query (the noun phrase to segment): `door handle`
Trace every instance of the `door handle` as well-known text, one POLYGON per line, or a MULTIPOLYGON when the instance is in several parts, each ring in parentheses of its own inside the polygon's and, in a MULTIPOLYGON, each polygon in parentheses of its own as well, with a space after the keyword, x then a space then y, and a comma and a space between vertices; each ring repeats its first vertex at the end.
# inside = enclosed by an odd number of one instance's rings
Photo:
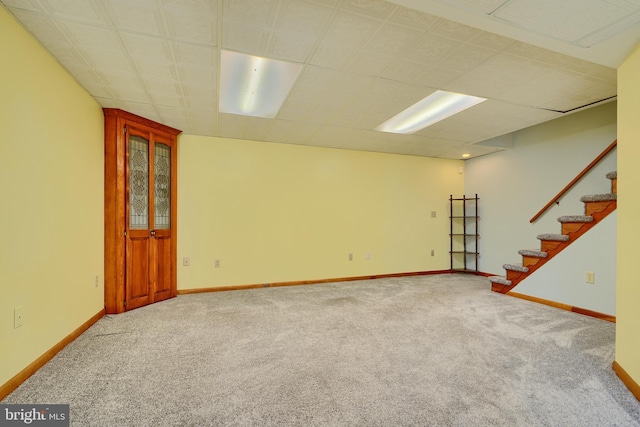
POLYGON ((151 236, 154 237, 156 233, 156 232, 155 230, 151 230, 150 233, 151 236))

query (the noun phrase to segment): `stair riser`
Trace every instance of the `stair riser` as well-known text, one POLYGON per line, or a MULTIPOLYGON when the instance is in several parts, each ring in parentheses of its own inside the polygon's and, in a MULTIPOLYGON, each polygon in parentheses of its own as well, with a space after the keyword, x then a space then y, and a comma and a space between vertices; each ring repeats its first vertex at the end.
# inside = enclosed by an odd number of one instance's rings
POLYGON ((580 231, 587 223, 582 222, 584 223, 562 223, 561 233, 566 235, 572 233, 580 231))
POLYGON ((559 247, 562 242, 558 241, 554 241, 542 240, 541 243, 541 251, 546 252, 552 251, 559 247))
POLYGON ((602 212, 602 211, 606 210, 611 203, 614 203, 611 201, 600 201, 598 202, 585 202, 585 215, 590 216, 594 213, 602 212))
POLYGON ((492 290, 493 292, 504 293, 508 292, 513 286, 509 286, 501 284, 496 283, 492 283, 492 290))
POLYGON ((521 280, 527 273, 517 271, 513 270, 507 270, 506 273, 506 279, 512 281, 512 283, 514 283, 521 280))
POLYGON ((522 256, 522 263, 524 267, 530 267, 534 266, 543 260, 544 258, 526 256, 522 256))

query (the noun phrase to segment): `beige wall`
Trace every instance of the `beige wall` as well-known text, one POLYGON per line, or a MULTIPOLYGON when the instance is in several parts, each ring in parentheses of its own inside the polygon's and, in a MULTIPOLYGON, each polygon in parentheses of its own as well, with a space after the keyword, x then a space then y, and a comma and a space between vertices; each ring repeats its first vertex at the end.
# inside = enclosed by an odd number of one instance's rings
POLYGON ((640 45, 618 69, 618 206, 617 284, 616 360, 636 382, 640 384, 640 313, 638 307, 640 303, 640 276, 637 266, 640 252, 638 243, 640 239, 640 224, 638 220, 640 211, 640 197, 638 197, 638 188, 640 184, 640 170, 637 166, 640 153, 640 78, 640 45))
POLYGON ((0 216, 0 386, 102 309, 103 305, 103 121, 100 107, 1 6, 0 9, 0 181, 2 188, 0 216), (24 326, 14 329, 14 307, 24 307, 24 326), (95 275, 99 275, 99 285, 94 285, 95 275))
POLYGON ((448 268, 448 199, 450 194, 463 194, 463 176, 457 172, 462 161, 363 152, 184 135, 179 140, 178 258, 178 289, 186 289, 331 278, 444 269, 448 268), (182 266, 183 257, 190 257, 190 267, 182 266), (215 267, 215 259, 220 259, 220 268, 215 267), (353 261, 348 260, 348 253, 353 253, 353 261), (436 211, 436 218, 431 218, 431 211, 436 211))

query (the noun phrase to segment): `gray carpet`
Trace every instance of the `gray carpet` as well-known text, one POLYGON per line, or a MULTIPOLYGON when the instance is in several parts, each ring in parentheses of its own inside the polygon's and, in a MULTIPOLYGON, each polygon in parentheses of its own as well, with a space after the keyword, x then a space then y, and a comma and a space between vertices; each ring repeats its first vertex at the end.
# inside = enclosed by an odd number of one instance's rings
POLYGON ((490 292, 487 278, 464 275, 438 275, 188 295, 119 315, 104 317, 1 403, 70 403, 72 426, 451 426, 640 426, 640 404, 612 372, 615 324, 490 292))

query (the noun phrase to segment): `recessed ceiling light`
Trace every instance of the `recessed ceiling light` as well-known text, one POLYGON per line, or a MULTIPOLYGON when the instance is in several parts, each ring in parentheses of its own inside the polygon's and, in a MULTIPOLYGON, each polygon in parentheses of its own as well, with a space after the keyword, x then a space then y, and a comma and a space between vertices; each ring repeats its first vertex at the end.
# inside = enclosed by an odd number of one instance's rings
POLYGON ((375 130, 386 132, 408 134, 414 133, 424 128, 487 100, 484 98, 438 90, 375 128, 375 130))
POLYGON ((222 50, 221 55, 220 90, 220 103, 219 108, 220 112, 235 114, 269 118, 274 118, 292 87, 302 68, 302 64, 292 63, 222 50))
POLYGON ((469 158, 470 156, 470 154, 468 153, 464 153, 463 155, 462 153, 462 158, 469 158))

